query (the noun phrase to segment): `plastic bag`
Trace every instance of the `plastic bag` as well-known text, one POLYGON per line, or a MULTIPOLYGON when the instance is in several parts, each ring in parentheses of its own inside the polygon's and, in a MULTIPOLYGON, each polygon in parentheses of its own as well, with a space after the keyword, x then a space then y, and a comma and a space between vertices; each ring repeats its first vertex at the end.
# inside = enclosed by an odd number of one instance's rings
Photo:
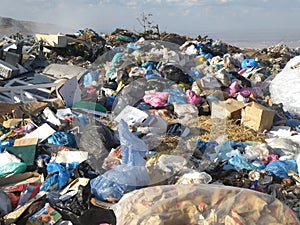
POLYGON ((222 158, 223 160, 227 160, 230 158, 227 156, 227 152, 228 153, 235 149, 239 147, 240 148, 244 148, 247 146, 244 143, 232 141, 230 140, 228 140, 215 147, 215 152, 217 153, 213 154, 212 152, 207 152, 212 162, 215 158, 222 158))
POLYGON ((71 174, 78 164, 79 163, 68 163, 70 164, 61 163, 61 164, 50 162, 47 166, 47 171, 50 176, 48 177, 42 185, 40 189, 43 191, 62 190, 63 187, 67 184, 69 179, 71 176, 71 174))
POLYGON ((255 59, 244 59, 242 62, 241 67, 244 68, 254 68, 252 67, 256 68, 259 68, 259 65, 255 59))
POLYGON ((236 81, 234 81, 229 87, 224 90, 227 92, 228 92, 230 97, 234 96, 236 93, 240 91, 239 83, 236 81))
POLYGON ((300 88, 299 83, 300 85, 300 68, 296 66, 300 61, 300 56, 296 56, 288 62, 282 71, 278 74, 275 77, 271 82, 269 89, 271 94, 272 101, 275 103, 282 103, 285 111, 289 111, 291 113, 299 115, 300 109, 299 92, 300 88))
POLYGON ((113 208, 117 218, 117 224, 128 224, 132 225, 149 224, 171 225, 194 224, 255 224, 259 225, 270 224, 291 224, 295 225, 299 223, 293 212, 286 206, 274 197, 263 193, 247 189, 208 184, 199 184, 197 185, 169 185, 149 187, 134 191, 125 195, 113 208))
POLYGON ((6 147, 13 146, 14 144, 14 140, 6 140, 2 142, 0 142, 0 153, 4 151, 6 147))
POLYGON ((253 159, 257 158, 261 160, 268 156, 269 154, 269 150, 267 145, 265 144, 259 144, 261 145, 250 146, 246 146, 245 150, 245 154, 247 155, 249 160, 253 160, 253 159))
POLYGON ((193 91, 192 90, 188 90, 186 91, 187 99, 187 103, 191 104, 196 105, 200 104, 202 102, 202 98, 193 91))
POLYGON ((16 174, 22 173, 26 170, 27 166, 26 163, 20 162, 11 162, 4 165, 0 166, 0 176, 6 176, 16 174))
POLYGON ((89 153, 89 157, 88 162, 92 168, 100 174, 104 172, 102 168, 102 164, 104 160, 108 155, 110 150, 113 148, 117 147, 119 145, 119 141, 115 138, 113 131, 111 130, 106 126, 102 124, 96 125, 98 126, 87 125, 83 131, 83 135, 81 136, 80 143, 80 150, 83 150, 88 152, 89 153))
POLYGON ((177 180, 176 184, 207 184, 211 182, 212 180, 212 178, 208 173, 204 172, 199 172, 195 170, 192 170, 184 174, 177 180))
POLYGON ((49 144, 53 144, 57 145, 70 147, 75 148, 77 147, 76 138, 75 140, 75 135, 71 133, 61 132, 56 132, 52 134, 47 140, 49 144))
POLYGON ((140 139, 136 136, 130 132, 128 126, 124 120, 120 120, 119 127, 119 131, 120 139, 122 150, 122 164, 110 170, 94 179, 91 180, 91 189, 96 198, 101 200, 110 201, 115 201, 121 198, 126 191, 131 191, 139 187, 143 187, 149 184, 150 178, 145 166, 146 162, 144 158, 147 150, 147 145, 140 139))
POLYGON ((116 97, 116 98, 113 105, 112 110, 115 116, 116 116, 128 105, 132 106, 134 105, 142 99, 145 94, 145 91, 149 89, 149 87, 151 87, 149 82, 144 78, 137 78, 139 79, 133 81, 128 85, 121 90, 116 97))
POLYGON ((236 168, 241 169, 251 170, 260 169, 264 169, 264 168, 263 164, 259 163, 260 162, 255 161, 251 163, 248 160, 247 155, 242 155, 239 150, 234 150, 229 153, 227 153, 227 156, 231 157, 228 162, 236 168))
POLYGON ((185 93, 183 91, 175 89, 165 89, 164 92, 169 92, 168 101, 169 104, 177 103, 180 104, 186 104, 187 102, 187 97, 185 93))
POLYGON ((9 163, 16 162, 21 162, 21 160, 15 156, 15 155, 8 152, 9 151, 4 151, 4 152, 0 154, 0 167, 4 166, 9 163))
POLYGON ((86 87, 93 84, 97 84, 98 83, 99 71, 95 70, 97 71, 92 71, 84 75, 83 82, 84 87, 86 87))
POLYGON ((272 173, 276 176, 280 178, 288 178, 288 170, 291 170, 295 172, 298 172, 297 162, 294 160, 276 160, 278 161, 271 162, 265 167, 266 171, 268 171, 272 173))
POLYGON ((150 179, 148 175, 147 171, 145 167, 136 166, 136 167, 128 165, 120 165, 112 169, 92 180, 91 181, 91 189, 96 198, 100 200, 108 201, 113 202, 118 201, 122 197, 125 192, 131 191, 136 189, 139 187, 143 187, 148 185, 150 179))
POLYGON ((112 60, 110 65, 107 71, 106 72, 106 77, 109 78, 113 79, 116 73, 118 64, 123 56, 124 56, 125 53, 121 52, 117 53, 116 53, 112 60))
POLYGON ((182 83, 189 84, 189 82, 188 75, 184 73, 184 72, 179 66, 171 65, 167 65, 163 67, 162 76, 163 74, 164 78, 171 80, 177 83, 182 83))
POLYGON ((167 102, 169 94, 168 92, 155 92, 157 93, 152 93, 146 94, 143 98, 143 100, 144 102, 149 104, 154 107, 163 107, 168 105, 167 102))
POLYGON ((80 185, 77 190, 77 194, 67 199, 66 199, 57 192, 50 192, 48 196, 50 205, 58 211, 62 215, 65 220, 70 220, 75 225, 82 225, 80 224, 89 225, 98 225, 102 223, 116 224, 116 219, 114 214, 112 210, 102 208, 93 206, 90 202, 90 189, 89 185, 84 186, 80 185))

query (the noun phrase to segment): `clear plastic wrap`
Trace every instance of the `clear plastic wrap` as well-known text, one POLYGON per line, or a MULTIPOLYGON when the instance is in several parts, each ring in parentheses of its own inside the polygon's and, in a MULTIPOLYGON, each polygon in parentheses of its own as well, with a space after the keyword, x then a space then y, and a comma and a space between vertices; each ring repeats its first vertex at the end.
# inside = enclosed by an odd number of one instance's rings
POLYGON ((243 224, 254 224, 258 225, 271 224, 275 225, 288 224, 300 224, 292 210, 275 198, 269 195, 251 190, 226 186, 208 184, 199 184, 197 185, 170 185, 150 187, 134 191, 125 195, 113 208, 117 219, 117 225, 144 225, 148 224, 163 225, 212 224, 230 224, 234 225, 243 224))

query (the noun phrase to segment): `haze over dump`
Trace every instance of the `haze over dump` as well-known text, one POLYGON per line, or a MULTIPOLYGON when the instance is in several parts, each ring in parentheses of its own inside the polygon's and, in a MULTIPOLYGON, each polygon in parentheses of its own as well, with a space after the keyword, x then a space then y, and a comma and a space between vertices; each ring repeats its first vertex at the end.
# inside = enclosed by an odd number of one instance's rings
POLYGON ((299 38, 299 16, 300 0, 254 0, 250 1, 234 0, 149 0, 142 1, 136 0, 67 0, 63 1, 55 0, 48 1, 44 0, 26 0, 22 1, 12 0, 2 0, 1 3, 0 15, 17 19, 56 24, 60 26, 73 28, 75 30, 83 28, 91 28, 97 31, 109 32, 118 27, 133 30, 143 30, 137 20, 143 12, 154 14, 150 19, 155 24, 159 24, 161 31, 173 32, 192 36, 200 34, 205 36, 206 34, 215 39, 221 39, 225 41, 243 42, 248 45, 250 41, 258 42, 265 41, 267 45, 272 42, 297 42, 299 38))
POLYGON ((16 20, 12 18, 2 17, 0 15, 0 36, 15 34, 15 33, 20 32, 24 35, 26 35, 38 33, 54 33, 71 31, 71 29, 67 29, 57 25, 48 23, 44 23, 34 22, 30 21, 16 20))

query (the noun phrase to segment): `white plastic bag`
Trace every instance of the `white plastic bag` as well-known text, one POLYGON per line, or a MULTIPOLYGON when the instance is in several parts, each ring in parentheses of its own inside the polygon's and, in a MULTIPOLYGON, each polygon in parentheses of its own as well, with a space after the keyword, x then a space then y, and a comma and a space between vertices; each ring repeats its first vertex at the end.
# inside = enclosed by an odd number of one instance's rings
POLYGON ((300 56, 296 56, 288 62, 282 71, 278 74, 274 78, 270 85, 270 89, 271 97, 274 103, 282 103, 284 110, 288 111, 294 114, 300 115, 300 60, 300 56))

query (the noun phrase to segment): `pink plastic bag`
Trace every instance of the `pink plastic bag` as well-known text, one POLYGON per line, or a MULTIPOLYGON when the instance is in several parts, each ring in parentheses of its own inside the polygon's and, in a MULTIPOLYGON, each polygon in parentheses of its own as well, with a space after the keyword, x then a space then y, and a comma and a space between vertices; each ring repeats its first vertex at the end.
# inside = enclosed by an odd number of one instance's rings
POLYGON ((265 165, 269 164, 271 162, 275 162, 273 161, 279 160, 279 156, 274 154, 270 154, 272 155, 268 155, 268 156, 263 158, 262 161, 264 164, 265 165))
POLYGON ((256 94, 255 90, 254 90, 250 88, 242 88, 239 92, 239 94, 246 98, 250 96, 252 94, 256 99, 256 94))
POLYGON ((234 96, 237 92, 239 92, 240 89, 239 84, 237 81, 234 81, 229 87, 224 90, 227 92, 228 92, 230 97, 234 96))
POLYGON ((168 105, 167 101, 168 99, 169 93, 167 92, 155 92, 157 93, 152 93, 146 94, 143 98, 143 100, 144 102, 149 104, 154 107, 163 107, 168 105))
POLYGON ((196 94, 193 90, 188 90, 186 91, 187 99, 187 103, 195 105, 195 106, 202 102, 202 98, 196 94))

